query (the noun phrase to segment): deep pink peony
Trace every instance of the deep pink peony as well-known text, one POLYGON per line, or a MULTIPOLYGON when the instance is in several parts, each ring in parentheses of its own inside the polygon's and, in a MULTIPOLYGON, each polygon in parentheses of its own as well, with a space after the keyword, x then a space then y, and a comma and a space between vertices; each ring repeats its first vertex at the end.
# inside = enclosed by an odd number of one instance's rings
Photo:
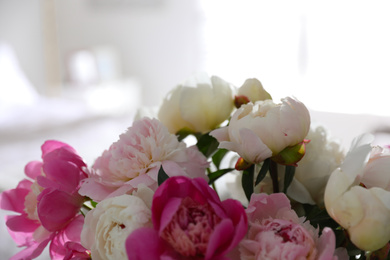
POLYGON ((311 226, 309 222, 304 222, 305 218, 299 218, 295 212, 291 208, 290 202, 284 193, 277 193, 269 195, 263 193, 261 194, 253 194, 246 212, 248 217, 249 227, 247 236, 240 242, 240 251, 242 260, 254 259, 258 260, 262 259, 273 260, 313 259, 322 260, 349 259, 345 252, 337 252, 335 255, 335 236, 333 232, 330 228, 325 228, 319 238, 318 234, 318 230, 311 226))
POLYGON ((52 259, 62 259, 66 252, 64 245, 67 241, 71 240, 76 242, 80 240, 80 234, 83 223, 83 218, 78 213, 85 199, 78 194, 79 182, 88 175, 83 170, 86 166, 82 159, 78 156, 73 148, 66 144, 56 141, 46 141, 42 146, 42 162, 38 161, 34 161, 27 164, 25 168, 26 176, 33 180, 26 179, 22 180, 16 188, 3 192, 0 196, 0 209, 13 211, 20 214, 16 215, 7 216, 6 221, 10 234, 19 247, 27 247, 10 259, 33 259, 40 255, 43 250, 51 240, 50 251, 52 259))
POLYGON ((157 176, 161 165, 170 177, 180 175, 188 176, 193 178, 200 177, 207 179, 205 171, 209 164, 206 157, 194 146, 187 148, 185 142, 179 142, 176 136, 170 133, 162 123, 156 119, 143 118, 134 122, 133 126, 120 136, 119 140, 111 145, 96 161, 90 174, 89 178, 84 180, 81 188, 80 193, 89 197, 96 201, 101 201, 106 198, 125 194, 126 193, 130 194, 141 183, 155 190, 157 187, 157 176))
POLYGON ((174 259, 228 259, 226 255, 234 249, 245 235, 247 231, 247 220, 244 209, 238 201, 230 199, 221 202, 216 192, 210 188, 205 180, 200 178, 191 179, 183 176, 170 177, 157 189, 153 198, 152 211, 153 228, 141 228, 133 231, 126 241, 126 248, 129 259, 174 259))

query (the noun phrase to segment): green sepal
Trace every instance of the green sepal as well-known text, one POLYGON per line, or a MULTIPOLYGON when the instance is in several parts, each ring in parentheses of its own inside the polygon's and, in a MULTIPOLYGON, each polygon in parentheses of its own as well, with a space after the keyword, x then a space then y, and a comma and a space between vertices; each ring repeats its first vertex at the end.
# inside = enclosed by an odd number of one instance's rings
POLYGON ((208 175, 209 179, 209 183, 210 185, 214 183, 217 179, 221 177, 227 173, 228 173, 234 170, 234 168, 228 168, 226 169, 221 169, 214 172, 209 173, 208 175))
POLYGON ((270 158, 274 161, 279 164, 297 166, 297 162, 298 162, 302 159, 305 154, 306 150, 306 144, 310 142, 310 140, 303 140, 303 141, 295 145, 291 146, 289 146, 284 149, 276 155, 270 158))
POLYGON ((248 200, 249 201, 254 191, 254 170, 255 166, 253 163, 249 168, 243 171, 242 178, 242 186, 245 194, 248 200))
POLYGON ((213 162, 217 169, 219 169, 220 165, 221 162, 224 157, 229 151, 226 149, 221 149, 217 150, 212 157, 212 162, 213 162))
POLYGON ((199 151, 208 158, 217 150, 219 143, 216 139, 207 133, 208 134, 201 135, 198 139, 197 146, 199 151))
POLYGON ((284 185, 283 193, 287 193, 287 190, 291 183, 293 179, 295 174, 295 170, 296 168, 295 166, 287 165, 285 167, 284 185))
POLYGON ((255 187, 256 186, 264 179, 266 175, 269 170, 270 160, 268 157, 267 159, 263 161, 263 164, 260 170, 258 175, 257 176, 255 183, 255 187))
POLYGON ((162 166, 161 166, 159 170, 157 178, 158 180, 158 186, 160 186, 165 180, 169 178, 169 177, 164 170, 162 166))

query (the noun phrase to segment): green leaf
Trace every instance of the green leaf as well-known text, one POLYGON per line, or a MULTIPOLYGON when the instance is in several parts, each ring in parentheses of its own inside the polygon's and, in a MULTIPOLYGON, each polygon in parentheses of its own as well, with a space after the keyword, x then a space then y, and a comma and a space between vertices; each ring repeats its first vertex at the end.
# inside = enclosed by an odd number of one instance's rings
POLYGON ((160 186, 165 180, 169 178, 169 177, 164 170, 162 166, 161 166, 158 173, 158 185, 160 186))
POLYGON ((197 144, 196 144, 200 152, 202 152, 207 158, 211 155, 217 150, 219 143, 216 139, 207 133, 199 137, 198 140, 197 144))
POLYGON ((234 170, 234 168, 226 168, 228 169, 224 169, 218 170, 214 172, 212 172, 208 174, 209 180, 209 184, 212 184, 213 183, 219 178, 225 174, 234 170))
POLYGON ((263 164, 256 179, 255 186, 259 184, 265 177, 268 171, 269 171, 270 160, 269 158, 265 160, 264 159, 263 164))
POLYGON ((212 161, 217 168, 218 170, 220 166, 220 164, 221 162, 224 157, 228 152, 228 150, 226 149, 219 149, 212 157, 212 161))
POLYGON ((242 178, 242 186, 245 194, 248 200, 250 200, 251 195, 253 194, 254 188, 254 171, 255 165, 253 164, 247 169, 243 171, 242 178))
POLYGON ((295 166, 287 165, 286 164, 285 169, 284 184, 284 188, 283 192, 286 193, 287 193, 287 190, 291 183, 294 177, 295 173, 295 166))
POLYGON ((187 128, 183 128, 179 130, 176 134, 177 137, 179 141, 181 141, 187 137, 189 135, 193 134, 195 133, 191 130, 187 128))

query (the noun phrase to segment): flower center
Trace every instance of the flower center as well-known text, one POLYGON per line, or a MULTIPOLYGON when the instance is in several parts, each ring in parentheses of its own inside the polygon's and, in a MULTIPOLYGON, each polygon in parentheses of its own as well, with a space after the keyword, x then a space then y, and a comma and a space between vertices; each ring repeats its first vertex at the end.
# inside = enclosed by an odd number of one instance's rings
POLYGON ((37 210, 37 197, 43 189, 43 188, 38 185, 36 181, 31 185, 31 191, 29 192, 25 198, 25 200, 24 204, 25 208, 24 210, 27 214, 29 219, 34 220, 39 220, 37 210))
POLYGON ((209 239, 215 227, 221 220, 215 213, 209 204, 199 204, 188 197, 183 200, 176 213, 173 217, 171 221, 164 230, 161 237, 166 241, 178 252, 182 255, 188 257, 200 257, 206 254, 209 239))

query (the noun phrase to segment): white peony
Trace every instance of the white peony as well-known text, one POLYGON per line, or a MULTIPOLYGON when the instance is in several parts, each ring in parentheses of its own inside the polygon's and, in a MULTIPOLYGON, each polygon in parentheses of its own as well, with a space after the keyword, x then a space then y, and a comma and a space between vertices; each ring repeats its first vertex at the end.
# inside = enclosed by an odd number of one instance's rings
POLYGON ((289 97, 282 99, 282 104, 276 104, 271 100, 259 101, 241 106, 233 115, 228 126, 214 130, 210 134, 220 142, 219 147, 236 152, 246 161, 250 163, 259 163, 270 157, 275 156, 287 147, 296 145, 304 140, 310 128, 310 115, 305 105, 296 99, 289 97))
POLYGON ((370 251, 374 251, 381 248, 387 244, 390 239, 390 197, 389 184, 390 176, 390 152, 383 149, 372 148, 370 144, 373 138, 369 135, 364 135, 355 139, 342 165, 333 172, 330 177, 325 190, 325 206, 330 216, 348 231, 351 241, 358 247, 363 250, 370 251))
POLYGON ((204 133, 214 129, 226 120, 230 115, 234 107, 233 92, 233 87, 228 83, 222 79, 216 76, 208 77, 207 75, 201 74, 188 80, 171 91, 165 98, 158 112, 158 118, 164 125, 168 127, 169 131, 174 134, 183 129, 188 131, 204 133))
POLYGON ((151 215, 151 207, 153 195, 153 191, 144 186, 138 188, 138 191, 132 195, 123 195, 106 199, 102 201, 92 210, 87 213, 83 229, 81 235, 81 242, 83 246, 91 251, 92 260, 114 260, 127 259, 125 247, 125 242, 130 233, 136 229, 143 227, 147 227, 152 226, 151 215))

